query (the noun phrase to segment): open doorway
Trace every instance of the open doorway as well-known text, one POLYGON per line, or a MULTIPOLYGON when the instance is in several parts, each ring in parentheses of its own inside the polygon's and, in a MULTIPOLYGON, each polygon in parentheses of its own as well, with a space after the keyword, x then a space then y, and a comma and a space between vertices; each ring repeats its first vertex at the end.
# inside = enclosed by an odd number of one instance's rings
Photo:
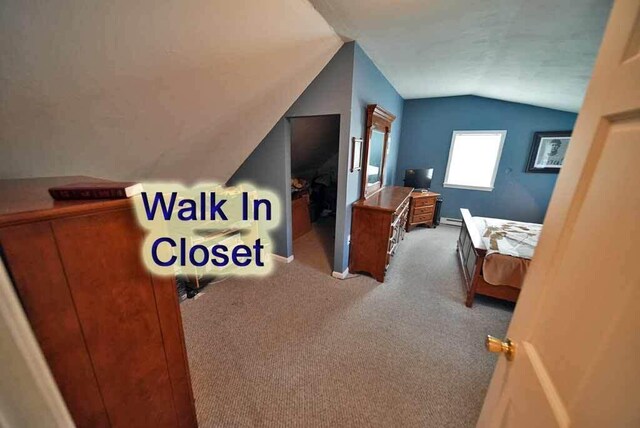
POLYGON ((290 118, 291 140, 291 195, 293 252, 296 259, 321 271, 331 273, 333 268, 337 192, 340 115, 324 115, 322 116, 290 118))

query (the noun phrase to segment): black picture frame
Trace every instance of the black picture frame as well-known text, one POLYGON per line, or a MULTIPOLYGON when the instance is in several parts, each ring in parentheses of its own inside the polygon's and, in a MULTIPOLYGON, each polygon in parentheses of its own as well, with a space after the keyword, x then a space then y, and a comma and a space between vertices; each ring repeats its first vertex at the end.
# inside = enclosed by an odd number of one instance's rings
POLYGON ((555 131, 535 132, 534 134, 526 170, 526 172, 539 173, 553 173, 558 174, 564 162, 567 148, 570 143, 572 131, 555 131))

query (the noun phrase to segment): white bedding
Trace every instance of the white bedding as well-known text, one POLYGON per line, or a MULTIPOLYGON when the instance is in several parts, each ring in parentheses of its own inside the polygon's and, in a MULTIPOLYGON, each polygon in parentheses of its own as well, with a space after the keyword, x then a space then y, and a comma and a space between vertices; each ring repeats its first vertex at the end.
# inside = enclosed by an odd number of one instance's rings
POLYGON ((480 217, 472 217, 475 223, 481 236, 487 250, 487 254, 495 253, 528 259, 532 258, 537 245, 542 226, 541 224, 520 222, 508 220, 480 217))

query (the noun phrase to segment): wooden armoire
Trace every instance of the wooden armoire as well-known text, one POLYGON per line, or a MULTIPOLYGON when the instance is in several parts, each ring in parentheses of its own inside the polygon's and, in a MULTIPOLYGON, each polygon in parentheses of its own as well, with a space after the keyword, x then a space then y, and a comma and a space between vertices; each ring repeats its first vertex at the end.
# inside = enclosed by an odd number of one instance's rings
POLYGON ((197 423, 181 320, 174 279, 150 275, 141 260, 141 244, 145 235, 138 225, 130 200, 54 201, 46 191, 51 186, 96 180, 86 177, 61 177, 37 179, 0 180, 0 245, 2 256, 39 344, 75 423, 79 427, 196 427, 197 423))

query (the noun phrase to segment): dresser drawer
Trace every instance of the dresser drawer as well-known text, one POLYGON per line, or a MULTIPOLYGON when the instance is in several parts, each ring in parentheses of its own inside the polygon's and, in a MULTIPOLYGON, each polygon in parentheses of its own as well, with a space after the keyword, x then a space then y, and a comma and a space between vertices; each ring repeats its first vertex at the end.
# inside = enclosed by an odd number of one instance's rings
POLYGON ((432 221, 433 217, 433 212, 431 212, 431 213, 413 216, 411 220, 411 223, 415 223, 428 222, 432 221))
POLYGON ((401 247, 412 205, 411 189, 397 186, 388 186, 383 188, 367 199, 355 202, 352 207, 352 221, 349 272, 364 272, 368 273, 379 281, 383 283, 386 269, 397 249, 401 247))
POLYGON ((435 205, 436 199, 435 195, 432 197, 415 198, 414 203, 414 207, 421 207, 431 205, 435 205))
POLYGON ((428 206, 420 207, 414 207, 413 211, 412 212, 412 217, 416 216, 417 215, 422 215, 426 214, 433 213, 435 209, 435 205, 426 205, 428 206))
POLYGON ((396 214, 400 215, 401 214, 406 210, 409 208, 410 200, 408 197, 399 207, 396 211, 396 214))
POLYGON ((393 215, 393 219, 392 221, 393 225, 394 225, 405 222, 407 217, 408 217, 409 211, 409 204, 410 200, 408 198, 406 201, 402 203, 393 215))

